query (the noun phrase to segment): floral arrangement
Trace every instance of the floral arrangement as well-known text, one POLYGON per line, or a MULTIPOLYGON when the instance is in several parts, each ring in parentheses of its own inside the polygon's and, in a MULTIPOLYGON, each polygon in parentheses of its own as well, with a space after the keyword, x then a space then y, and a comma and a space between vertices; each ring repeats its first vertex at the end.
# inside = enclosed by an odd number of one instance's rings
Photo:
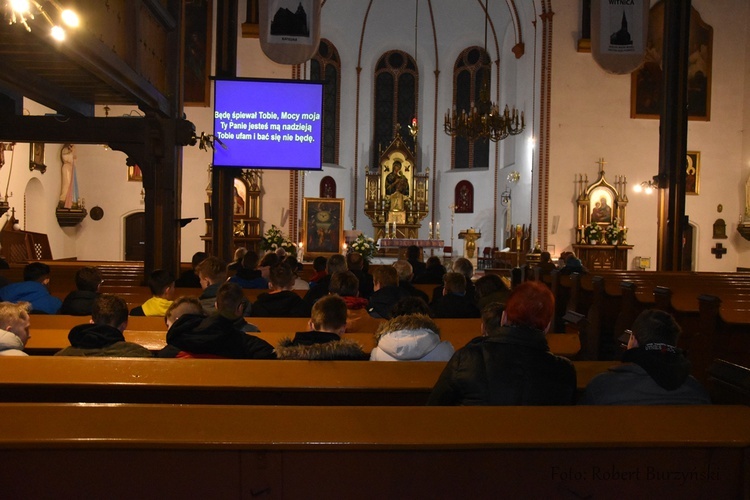
POLYGON ((373 238, 364 236, 363 234, 359 234, 349 247, 349 252, 356 252, 361 254, 365 259, 365 260, 370 261, 375 254, 377 250, 375 242, 373 238))
POLYGON ((619 226, 619 222, 616 217, 609 226, 605 229, 604 234, 606 239, 608 243, 615 243, 620 242, 624 243, 626 235, 627 229, 619 226))
POLYGON ((264 234, 260 243, 260 249, 264 251, 275 251, 279 248, 283 248, 290 255, 296 256, 297 252, 297 248, 295 244, 285 237, 281 230, 274 225, 272 225, 264 234))
POLYGON ((603 232, 601 226, 596 223, 592 222, 585 226, 583 231, 586 241, 591 242, 597 242, 601 240, 603 232))

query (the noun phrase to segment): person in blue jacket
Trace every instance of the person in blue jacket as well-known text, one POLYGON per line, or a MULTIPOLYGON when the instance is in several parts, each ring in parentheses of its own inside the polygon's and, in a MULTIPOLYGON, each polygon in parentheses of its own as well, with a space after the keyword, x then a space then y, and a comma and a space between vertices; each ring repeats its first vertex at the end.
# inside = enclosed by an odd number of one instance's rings
POLYGON ((56 314, 60 310, 62 303, 61 299, 51 295, 47 287, 50 280, 50 267, 42 262, 33 262, 25 266, 24 271, 24 281, 19 283, 12 283, 0 289, 0 300, 15 303, 23 301, 31 303, 31 312, 36 313, 56 314))

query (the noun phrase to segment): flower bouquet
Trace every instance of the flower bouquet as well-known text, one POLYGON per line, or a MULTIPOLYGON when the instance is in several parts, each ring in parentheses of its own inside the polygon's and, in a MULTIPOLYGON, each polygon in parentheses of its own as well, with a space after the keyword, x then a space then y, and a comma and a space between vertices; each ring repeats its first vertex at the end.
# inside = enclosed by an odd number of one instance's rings
POLYGON ((375 242, 373 238, 364 236, 363 234, 359 234, 349 247, 349 252, 356 252, 361 254, 365 260, 370 261, 375 254, 377 250, 375 242))
POLYGON ((601 240, 603 232, 600 225, 592 222, 585 226, 584 231, 583 230, 585 240, 590 244, 596 244, 601 240))
POLYGON ((285 237, 281 230, 274 225, 272 225, 263 235, 260 244, 260 249, 264 251, 275 251, 279 248, 283 248, 287 253, 296 257, 297 252, 297 248, 295 244, 285 237))
POLYGON ((616 217, 609 226, 605 229, 604 234, 607 243, 615 245, 620 243, 624 241, 625 237, 625 230, 619 226, 619 222, 616 217))

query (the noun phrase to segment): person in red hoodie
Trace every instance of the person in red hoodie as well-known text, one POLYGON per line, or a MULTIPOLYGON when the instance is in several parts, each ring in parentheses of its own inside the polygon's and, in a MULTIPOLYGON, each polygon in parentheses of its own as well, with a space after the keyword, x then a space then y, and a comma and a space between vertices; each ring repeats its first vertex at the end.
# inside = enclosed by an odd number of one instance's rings
POLYGON ((359 279, 350 271, 341 271, 333 274, 329 287, 330 294, 338 294, 345 301, 347 308, 347 313, 346 332, 363 331, 364 323, 368 322, 371 318, 367 310, 369 300, 359 296, 359 279))

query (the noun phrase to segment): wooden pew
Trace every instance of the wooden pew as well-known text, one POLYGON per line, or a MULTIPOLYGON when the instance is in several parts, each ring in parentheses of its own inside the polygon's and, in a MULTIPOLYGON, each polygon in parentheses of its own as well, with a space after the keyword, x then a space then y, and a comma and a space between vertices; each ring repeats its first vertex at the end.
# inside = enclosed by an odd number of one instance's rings
POLYGON ((750 408, 741 406, 651 407, 388 407, 144 405, 1 404, 0 409, 8 425, 0 426, 0 466, 4 472, 3 494, 9 498, 83 497, 92 498, 243 498, 255 496, 285 498, 497 498, 499 492, 530 498, 746 498, 750 472, 745 461, 750 448, 750 408))
POLYGON ((716 359, 711 364, 708 370, 707 387, 711 396, 711 400, 716 404, 735 404, 750 405, 750 368, 742 366, 720 359, 716 359))

